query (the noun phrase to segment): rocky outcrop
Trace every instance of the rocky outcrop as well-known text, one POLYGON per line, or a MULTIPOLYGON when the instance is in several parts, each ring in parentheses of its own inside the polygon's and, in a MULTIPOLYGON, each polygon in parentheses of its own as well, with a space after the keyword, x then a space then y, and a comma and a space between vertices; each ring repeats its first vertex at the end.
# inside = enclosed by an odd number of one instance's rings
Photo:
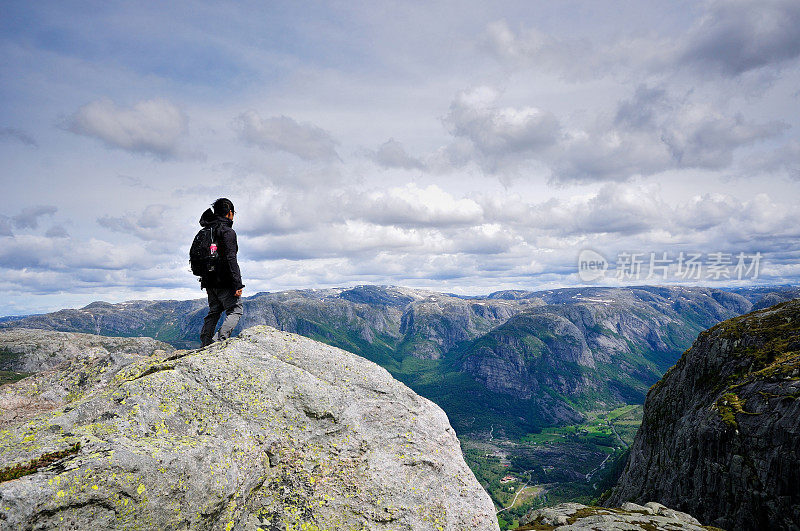
POLYGON ((643 531, 670 530, 702 531, 715 528, 703 527, 696 518, 688 514, 670 509, 658 503, 649 502, 644 505, 626 503, 620 508, 613 509, 589 506, 576 503, 566 503, 532 511, 520 520, 522 526, 516 531, 539 530, 574 531, 614 530, 643 531))
POLYGON ((2 388, 0 454, 5 467, 0 478, 0 518, 1 528, 26 529, 64 528, 229 529, 253 530, 372 529, 435 530, 498 529, 492 503, 464 462, 456 436, 442 410, 395 380, 383 369, 359 356, 295 335, 263 326, 244 331, 239 337, 198 351, 179 351, 146 357, 115 353, 88 359, 74 359, 52 370, 2 388), (66 388, 74 381, 73 396, 51 396, 54 408, 34 416, 14 416, 14 398, 36 398, 54 384, 66 388))
POLYGON ((730 529, 800 529, 800 399, 800 300, 795 300, 721 323, 700 335, 675 366, 649 392, 645 406, 643 422, 636 436, 627 465, 608 502, 612 506, 627 500, 639 503, 650 499, 686 511, 711 524, 730 529))
POLYGON ((170 352, 175 349, 171 345, 146 337, 108 337, 89 334, 57 332, 53 331, 28 329, 11 329, 0 331, 0 370, 31 373, 47 370, 70 358, 96 358, 106 356, 111 353, 149 355, 159 351, 170 352))

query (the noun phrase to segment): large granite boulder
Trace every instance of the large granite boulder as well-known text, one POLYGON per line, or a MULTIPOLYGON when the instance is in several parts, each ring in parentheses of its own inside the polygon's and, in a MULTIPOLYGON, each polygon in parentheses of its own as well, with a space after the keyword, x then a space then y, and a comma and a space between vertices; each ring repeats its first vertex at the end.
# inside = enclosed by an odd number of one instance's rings
POLYGON ((146 357, 113 353, 89 360, 78 359, 50 371, 0 388, 0 461, 0 527, 18 529, 208 529, 275 530, 362 529, 433 530, 498 529, 492 502, 465 464, 457 438, 442 410, 392 378, 387 371, 356 355, 305 338, 266 327, 254 327, 236 338, 198 351, 179 351, 146 357), (34 398, 59 382, 62 387, 75 383, 75 395, 51 397, 52 410, 15 416, 13 398, 34 398))
POLYGON ((729 529, 800 529, 800 300, 795 300, 726 321, 701 334, 680 360, 650 391, 645 404, 643 422, 636 436, 627 465, 607 504, 614 507, 624 501, 642 502, 653 500, 690 513, 707 523, 729 529))
POLYGON ((84 358, 104 357, 110 353, 150 355, 160 350, 168 352, 173 351, 175 347, 148 337, 110 337, 81 333, 71 333, 46 330, 18 328, 0 331, 0 370, 24 373, 34 373, 50 369, 67 359, 79 357, 84 358))

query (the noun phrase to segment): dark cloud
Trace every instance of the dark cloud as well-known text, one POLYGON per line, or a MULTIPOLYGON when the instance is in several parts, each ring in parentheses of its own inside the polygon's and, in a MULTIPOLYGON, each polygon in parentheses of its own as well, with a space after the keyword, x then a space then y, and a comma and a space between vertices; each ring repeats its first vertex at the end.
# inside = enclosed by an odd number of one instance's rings
POLYGON ((686 43, 678 57, 678 61, 692 64, 702 69, 703 73, 713 70, 728 76, 735 76, 769 65, 779 65, 800 56, 800 3, 795 0, 748 0, 726 1, 717 0, 709 3, 710 9, 697 25, 686 35, 686 43))
POLYGON ((4 127, 0 129, 0 139, 12 139, 28 146, 34 147, 38 147, 38 144, 34 138, 24 131, 18 128, 4 127))
POLYGON ((165 205, 149 205, 139 213, 127 213, 123 216, 102 216, 96 220, 99 225, 111 231, 134 236, 146 242, 159 242, 154 248, 162 253, 171 251, 178 244, 175 240, 176 234, 176 228, 171 225, 167 216, 170 208, 165 205))
POLYGON ((12 225, 10 218, 0 215, 0 236, 13 236, 12 225))
POLYGON ((488 24, 481 38, 482 48, 501 61, 558 73, 569 79, 601 78, 611 75, 640 78, 644 75, 672 75, 677 71, 688 67, 700 79, 708 79, 711 73, 733 78, 766 67, 779 68, 800 56, 800 4, 795 0, 711 0, 706 2, 698 20, 684 31, 673 35, 642 34, 639 27, 604 42, 547 33, 531 26, 515 32, 504 19, 488 24))
POLYGON ((747 157, 741 164, 741 171, 746 175, 786 175, 796 180, 800 180, 800 141, 792 140, 782 145, 765 152, 747 157))
POLYGON ((50 227, 45 234, 46 237, 51 238, 68 238, 69 234, 63 226, 59 225, 55 225, 50 227))
POLYGON ((380 146, 377 150, 368 152, 368 156, 379 165, 387 168, 414 169, 423 169, 424 165, 420 160, 410 156, 406 151, 402 144, 391 137, 389 140, 380 146))
POLYGON ((50 205, 38 205, 25 208, 18 214, 12 217, 15 226, 20 229, 34 229, 38 228, 39 218, 46 215, 51 216, 57 212, 57 207, 50 205))
POLYGON ((289 117, 283 115, 267 118, 261 118, 256 111, 249 111, 240 115, 235 121, 235 126, 241 140, 248 144, 269 150, 278 150, 293 154, 304 160, 334 161, 340 160, 336 150, 338 143, 328 132, 310 123, 300 123, 289 117))
POLYGON ((117 176, 118 180, 123 184, 130 187, 134 188, 152 190, 153 187, 145 183, 141 177, 135 177, 121 174, 117 176))
POLYGON ((98 139, 108 146, 135 153, 149 154, 163 160, 178 158, 186 154, 181 147, 181 142, 186 137, 188 119, 179 108, 167 101, 158 99, 142 101, 129 108, 119 107, 109 99, 101 99, 83 106, 63 123, 64 128, 74 133, 98 139))
POLYGON ((639 85, 636 90, 633 97, 619 102, 614 119, 614 125, 633 129, 642 130, 652 127, 657 123, 661 116, 672 111, 673 107, 668 102, 668 97, 665 89, 658 87, 648 87, 644 85, 639 85))

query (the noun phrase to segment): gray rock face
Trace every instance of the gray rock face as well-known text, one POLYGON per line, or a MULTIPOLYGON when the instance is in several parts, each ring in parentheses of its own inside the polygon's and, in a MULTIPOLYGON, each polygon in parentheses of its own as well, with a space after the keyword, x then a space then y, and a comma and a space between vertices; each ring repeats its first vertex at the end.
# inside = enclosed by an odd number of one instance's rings
POLYGON ((12 329, 0 331, 0 370, 33 373, 50 369, 69 358, 95 358, 105 356, 111 353, 123 353, 145 355, 150 355, 160 350, 167 352, 173 351, 174 347, 147 337, 122 338, 118 337, 107 337, 88 334, 70 333, 29 329, 12 329))
POLYGON ((549 529, 560 531, 581 531, 614 530, 639 531, 670 530, 700 531, 705 529, 697 519, 688 514, 670 509, 658 503, 649 502, 643 506, 628 502, 618 509, 594 507, 575 503, 566 503, 532 511, 522 518, 520 530, 549 529))
POLYGON ((701 334, 680 360, 649 393, 645 405, 643 422, 636 436, 627 465, 608 502, 612 506, 628 500, 638 503, 647 500, 655 500, 688 512, 711 524, 730 529, 800 529, 800 384, 800 300, 796 300, 726 321, 701 334))
POLYGON ((19 464, 63 450, 57 461, 23 477, 0 483, 0 527, 18 529, 72 528, 77 529, 200 529, 283 530, 344 529, 430 530, 497 529, 493 504, 464 462, 456 436, 442 410, 392 378, 384 369, 355 355, 308 339, 263 326, 244 331, 239 337, 200 351, 181 351, 144 358, 122 353, 73 361, 54 370, 3 387, 0 452, 4 464, 19 464), (44 385, 67 381, 82 373, 77 397, 55 397, 56 408, 21 421, 13 413, 13 397, 41 393, 44 385))

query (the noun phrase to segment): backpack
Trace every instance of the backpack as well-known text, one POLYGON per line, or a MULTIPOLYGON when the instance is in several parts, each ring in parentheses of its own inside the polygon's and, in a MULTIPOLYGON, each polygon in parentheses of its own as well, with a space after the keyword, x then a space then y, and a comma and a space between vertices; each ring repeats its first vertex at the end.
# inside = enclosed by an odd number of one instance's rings
POLYGON ((209 226, 201 229, 197 234, 194 239, 189 252, 189 258, 191 270, 194 275, 204 278, 212 277, 218 275, 220 258, 219 256, 214 227, 209 226))

